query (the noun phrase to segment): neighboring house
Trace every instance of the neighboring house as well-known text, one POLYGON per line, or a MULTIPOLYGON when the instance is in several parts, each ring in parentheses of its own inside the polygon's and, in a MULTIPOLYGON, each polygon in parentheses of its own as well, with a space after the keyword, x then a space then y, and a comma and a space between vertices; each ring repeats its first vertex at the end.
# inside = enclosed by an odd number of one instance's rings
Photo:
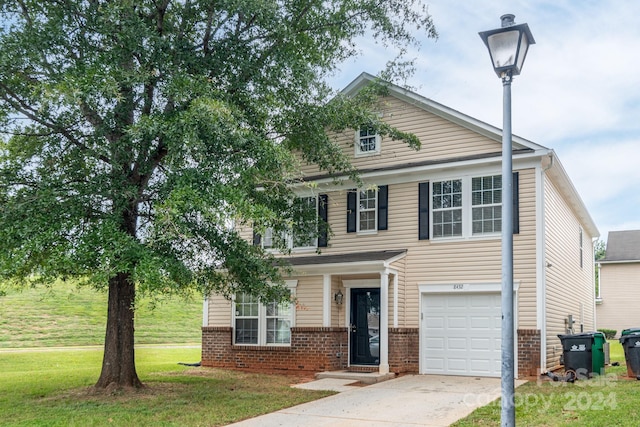
POLYGON ((599 293, 597 301, 597 327, 616 330, 619 337, 621 330, 633 327, 640 328, 640 230, 632 231, 611 231, 608 235, 605 258, 599 261, 600 275, 599 293))
MULTIPOLYGON (((300 197, 311 197, 318 206, 319 216, 329 222, 333 235, 294 249, 287 258, 295 273, 284 278, 297 302, 297 307, 261 305, 248 295, 236 295, 234 302, 214 295, 205 302, 202 351, 203 366, 279 371, 315 371, 349 369, 359 371, 487 376, 500 376, 501 280, 501 130, 402 88, 390 84, 388 95, 380 99, 376 110, 389 124, 418 136, 423 148, 416 152, 400 142, 384 138, 365 128, 339 135, 342 146, 360 172, 364 184, 359 188, 346 177, 337 180, 321 173, 313 164, 304 166, 306 180, 316 184, 297 188, 300 197)), ((518 137, 513 138, 514 190, 514 270, 517 376, 535 375, 558 366, 562 350, 557 334, 564 333, 569 314, 586 330, 593 330, 595 317, 593 243, 599 232, 553 150, 518 137)), ((343 91, 350 96, 375 79, 363 73, 343 91)), ((263 235, 253 243, 269 245, 263 235)), ((247 229, 242 231, 251 240, 253 230, 247 229)))

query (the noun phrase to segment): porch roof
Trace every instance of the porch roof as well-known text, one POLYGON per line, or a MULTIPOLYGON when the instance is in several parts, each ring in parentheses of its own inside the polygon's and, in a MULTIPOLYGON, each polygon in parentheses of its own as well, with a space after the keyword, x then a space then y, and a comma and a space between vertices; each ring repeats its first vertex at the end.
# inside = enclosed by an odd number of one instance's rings
POLYGON ((286 263, 294 266, 311 265, 326 264, 363 262, 372 261, 390 261, 395 258, 406 253, 406 249, 400 250, 389 250, 370 252, 363 252, 328 255, 319 255, 299 257, 291 257, 286 259, 286 263))
POLYGON ((292 267, 296 270, 306 271, 313 270, 327 270, 327 272, 356 272, 380 270, 388 267, 393 262, 404 257, 407 253, 407 249, 398 249, 396 250, 389 250, 365 252, 344 253, 340 254, 304 256, 285 258, 284 264, 292 267))

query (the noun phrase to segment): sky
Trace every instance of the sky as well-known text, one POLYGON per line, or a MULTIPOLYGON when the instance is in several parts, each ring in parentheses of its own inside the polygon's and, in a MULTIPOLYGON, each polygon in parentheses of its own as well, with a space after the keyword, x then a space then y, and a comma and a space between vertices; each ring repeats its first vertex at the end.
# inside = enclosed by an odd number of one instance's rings
MULTIPOLYGON (((640 2, 628 0, 510 0, 432 0, 427 3, 440 38, 435 40, 420 36, 420 49, 410 49, 407 58, 415 60, 416 71, 406 82, 417 93, 496 127, 502 128, 502 83, 493 70, 488 51, 477 32, 500 28, 500 15, 514 13, 516 24, 528 23, 536 43, 530 47, 520 76, 515 77, 512 86, 512 128, 514 134, 554 150, 585 204, 600 232, 600 239, 606 240, 609 231, 640 229, 640 2)), ((398 52, 375 44, 369 37, 359 40, 360 58, 343 63, 330 82, 335 89, 343 89, 362 72, 377 75, 398 52)))

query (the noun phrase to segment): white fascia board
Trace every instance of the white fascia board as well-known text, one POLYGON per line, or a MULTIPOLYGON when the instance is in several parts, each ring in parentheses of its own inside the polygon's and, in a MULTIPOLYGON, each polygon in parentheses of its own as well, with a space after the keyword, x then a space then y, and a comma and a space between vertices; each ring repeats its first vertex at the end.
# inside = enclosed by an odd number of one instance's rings
MULTIPOLYGON (((449 171, 455 171, 455 175, 464 175, 478 171, 483 168, 494 168, 499 174, 502 156, 479 159, 475 159, 409 167, 396 168, 360 173, 360 177, 366 187, 368 183, 374 183, 378 185, 384 185, 423 181, 428 176, 441 173, 445 174, 449 171)), ((314 184, 312 192, 339 191, 357 187, 356 183, 347 178, 324 177, 312 181, 314 184)), ((541 158, 548 155, 551 150, 545 149, 539 151, 519 154, 513 157, 513 164, 514 170, 520 169, 533 168, 540 165, 541 158)), ((308 183, 300 183, 294 185, 294 191, 300 195, 310 193, 308 183)))
POLYGON ((351 274, 374 273, 382 273, 388 268, 385 261, 366 261, 362 262, 329 263, 325 264, 316 264, 296 266, 292 266, 292 275, 297 276, 323 274, 351 274))
POLYGON ((603 265, 610 264, 608 265, 615 264, 625 264, 640 263, 640 260, 614 260, 608 261, 604 260, 600 260, 596 262, 603 265))

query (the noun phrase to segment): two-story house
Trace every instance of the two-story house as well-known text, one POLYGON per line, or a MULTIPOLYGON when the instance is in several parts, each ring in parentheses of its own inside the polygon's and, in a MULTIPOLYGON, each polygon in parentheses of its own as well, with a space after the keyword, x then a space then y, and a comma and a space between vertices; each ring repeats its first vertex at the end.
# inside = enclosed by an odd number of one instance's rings
MULTIPOLYGON (((236 295, 232 302, 213 294, 205 303, 201 364, 208 366, 262 370, 315 371, 347 369, 361 371, 488 376, 500 376, 501 280, 501 130, 402 88, 390 84, 388 95, 380 98, 377 111, 391 126, 418 135, 423 147, 417 153, 401 142, 385 139, 365 128, 340 135, 343 148, 359 171, 363 184, 358 186, 345 177, 337 180, 322 174, 313 164, 304 166, 305 176, 316 185, 298 187, 297 192, 317 204, 319 216, 329 222, 333 234, 298 245, 286 259, 294 271, 284 279, 297 301, 296 306, 262 305, 249 295, 236 295)), ((517 376, 535 375, 558 366, 562 350, 557 334, 564 333, 568 314, 590 331, 594 326, 593 240, 599 232, 553 150, 521 138, 513 137, 514 190, 514 281, 517 376)), ((375 79, 363 73, 343 91, 350 96, 375 79)), ((271 236, 262 236, 254 242, 268 247, 271 236)), ((251 229, 242 230, 251 239, 251 229)))

